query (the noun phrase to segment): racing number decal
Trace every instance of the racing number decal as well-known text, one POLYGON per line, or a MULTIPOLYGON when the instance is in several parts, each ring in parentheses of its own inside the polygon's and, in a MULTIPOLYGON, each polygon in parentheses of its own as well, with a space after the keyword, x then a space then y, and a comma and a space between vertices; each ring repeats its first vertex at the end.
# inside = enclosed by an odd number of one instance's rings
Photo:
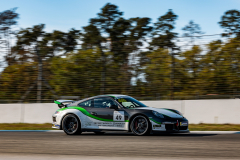
POLYGON ((113 120, 116 121, 125 121, 124 112, 125 111, 114 111, 113 120))

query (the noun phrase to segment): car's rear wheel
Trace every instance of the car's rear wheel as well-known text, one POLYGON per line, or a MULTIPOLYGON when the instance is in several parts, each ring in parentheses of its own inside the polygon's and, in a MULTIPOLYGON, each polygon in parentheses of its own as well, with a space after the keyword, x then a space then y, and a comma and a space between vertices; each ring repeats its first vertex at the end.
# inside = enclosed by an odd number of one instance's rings
POLYGON ((73 114, 69 114, 65 116, 62 122, 62 127, 65 133, 69 135, 72 135, 81 134, 81 124, 78 118, 73 114))
POLYGON ((93 132, 98 135, 102 135, 106 132, 93 132))
POLYGON ((139 116, 134 117, 132 121, 131 122, 130 127, 132 132, 136 135, 142 136, 144 135, 148 135, 150 132, 150 127, 149 122, 147 118, 141 115, 137 115, 139 116))

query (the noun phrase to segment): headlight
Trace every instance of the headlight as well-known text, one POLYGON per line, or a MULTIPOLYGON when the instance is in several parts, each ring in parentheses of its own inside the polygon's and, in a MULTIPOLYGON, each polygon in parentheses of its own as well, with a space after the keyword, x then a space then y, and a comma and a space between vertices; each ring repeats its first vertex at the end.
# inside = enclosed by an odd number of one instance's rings
POLYGON ((55 114, 58 114, 59 112, 60 111, 56 111, 55 114))
POLYGON ((164 118, 165 117, 161 114, 155 111, 152 111, 154 115, 160 118, 164 118))

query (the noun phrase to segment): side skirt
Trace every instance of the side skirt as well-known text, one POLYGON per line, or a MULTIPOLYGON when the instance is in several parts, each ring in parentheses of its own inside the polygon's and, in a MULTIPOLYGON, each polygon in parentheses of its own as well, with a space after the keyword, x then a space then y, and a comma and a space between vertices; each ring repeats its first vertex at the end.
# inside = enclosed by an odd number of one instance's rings
POLYGON ((124 132, 130 132, 125 130, 121 130, 107 129, 82 129, 82 132, 106 132, 111 131, 124 132))

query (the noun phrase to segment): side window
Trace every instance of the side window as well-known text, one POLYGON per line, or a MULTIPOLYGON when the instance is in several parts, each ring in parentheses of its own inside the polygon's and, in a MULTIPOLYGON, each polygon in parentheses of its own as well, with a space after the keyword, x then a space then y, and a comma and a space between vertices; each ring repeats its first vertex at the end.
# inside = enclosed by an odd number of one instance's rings
POLYGON ((114 104, 117 105, 112 99, 108 98, 97 98, 95 99, 94 100, 94 108, 108 108, 112 105, 114 104))
POLYGON ((83 107, 93 107, 92 102, 92 100, 89 100, 82 102, 78 104, 78 106, 83 107))

